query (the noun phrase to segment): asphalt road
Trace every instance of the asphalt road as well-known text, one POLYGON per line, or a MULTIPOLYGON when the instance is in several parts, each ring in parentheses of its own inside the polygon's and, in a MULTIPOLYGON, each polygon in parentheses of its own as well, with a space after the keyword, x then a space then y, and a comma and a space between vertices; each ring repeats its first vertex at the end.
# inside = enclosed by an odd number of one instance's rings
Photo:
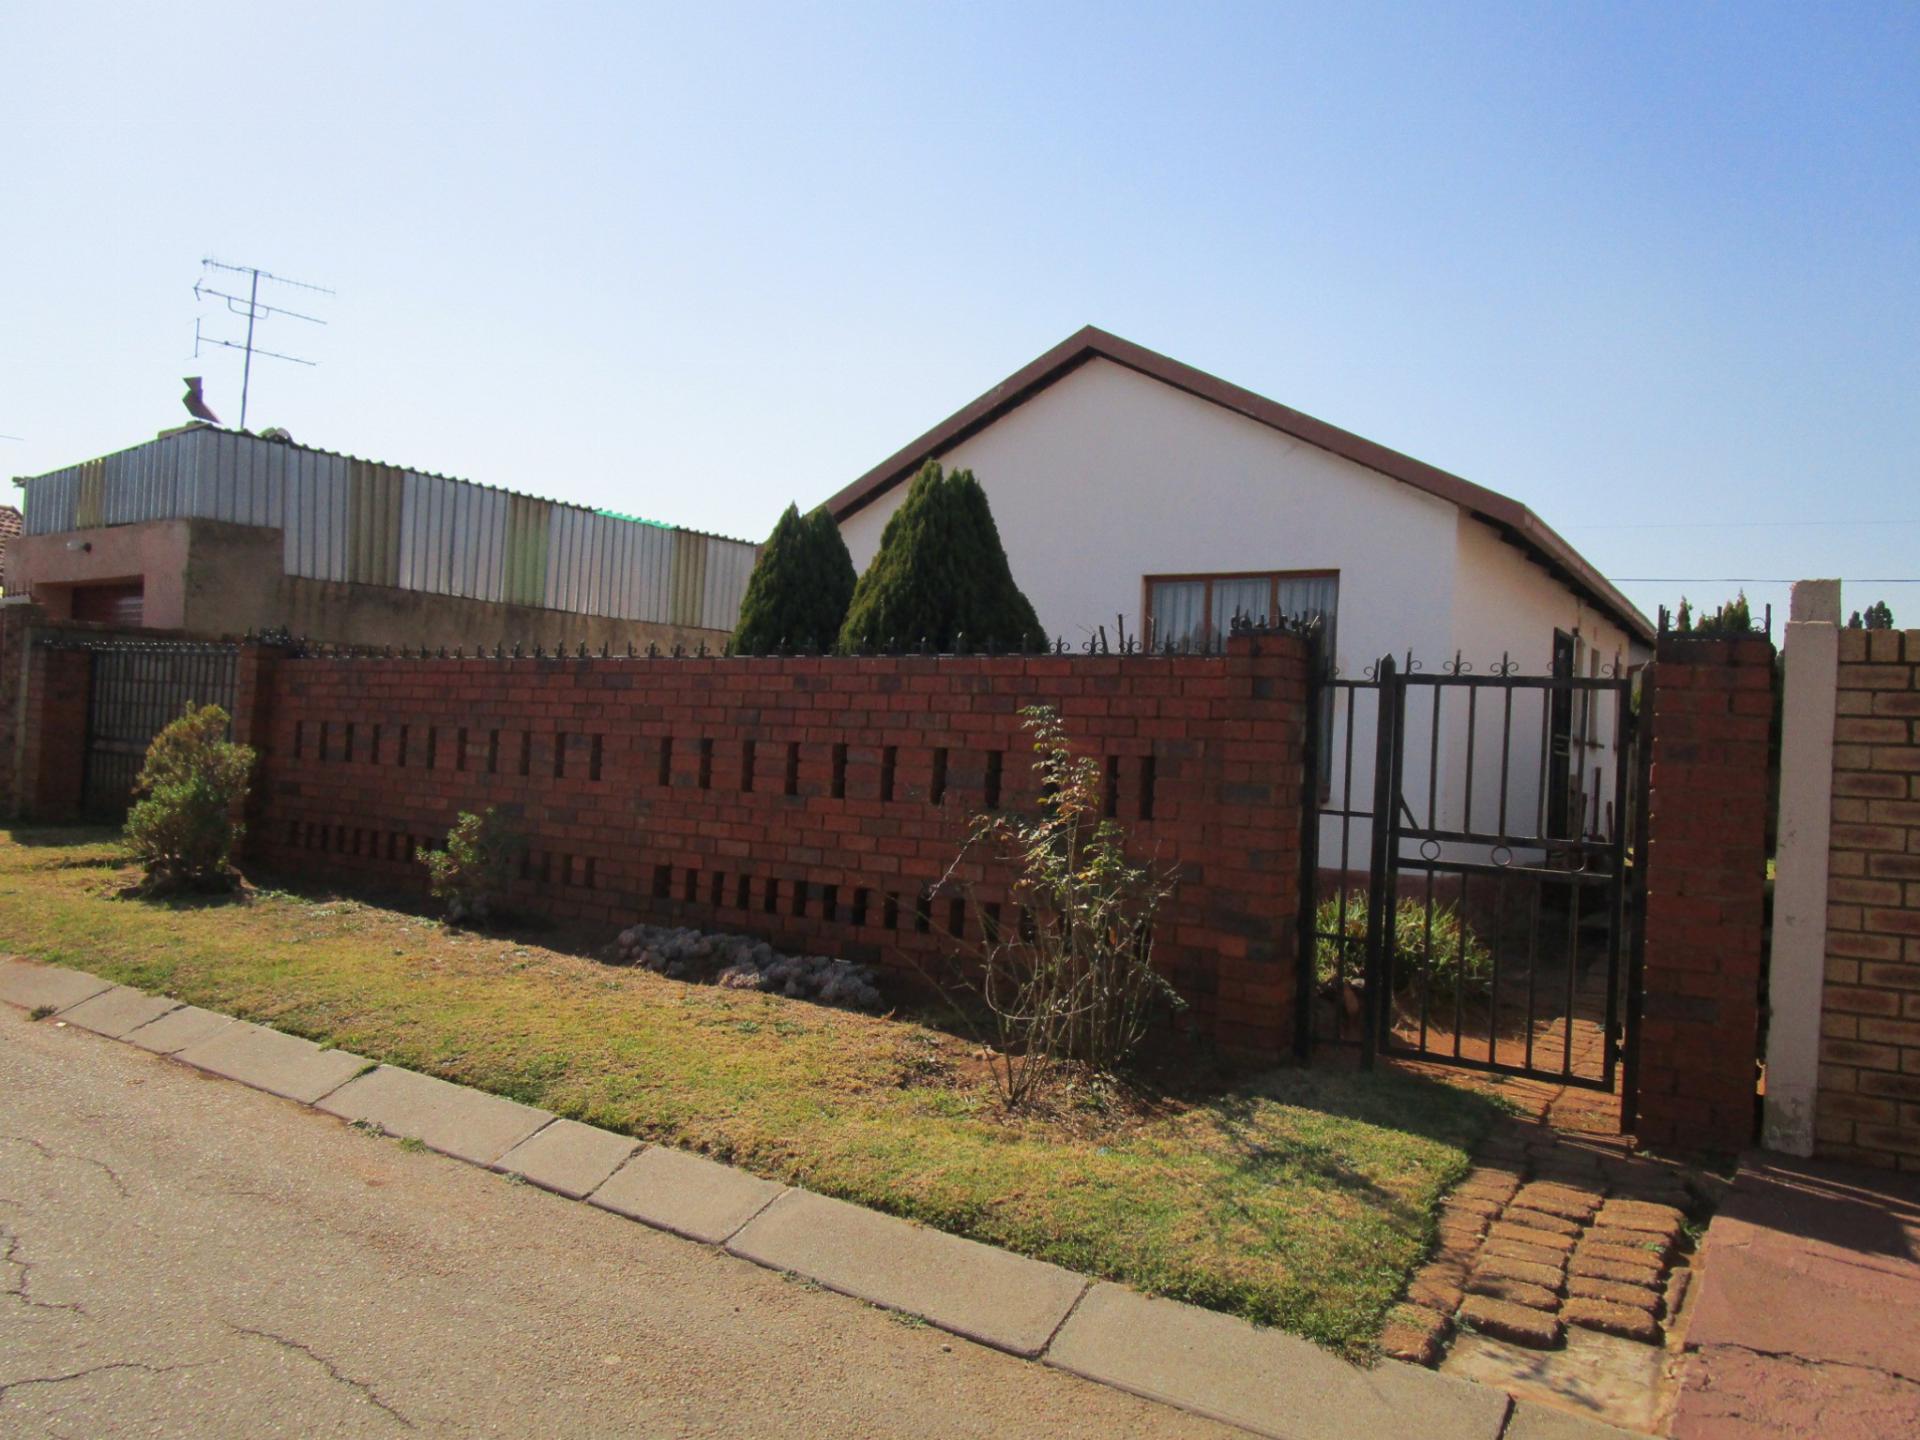
POLYGON ((0 1435, 104 1436, 615 1435, 674 1436, 1222 1436, 1239 1433, 961 1340, 522 1184, 354 1131, 337 1121, 120 1044, 0 1008, 0 1435))

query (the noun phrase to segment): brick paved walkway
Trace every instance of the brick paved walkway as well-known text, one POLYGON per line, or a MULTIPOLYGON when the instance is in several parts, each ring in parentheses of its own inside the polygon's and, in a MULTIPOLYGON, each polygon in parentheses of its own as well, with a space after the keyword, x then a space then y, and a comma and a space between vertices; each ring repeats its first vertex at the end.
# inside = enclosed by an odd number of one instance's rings
POLYGON ((1425 1017, 1420 1012, 1417 989, 1398 998, 1392 1028, 1396 1045, 1425 1054, 1519 1066, 1599 1080, 1605 1075, 1606 966, 1600 963, 1586 964, 1569 1006, 1563 968, 1556 972, 1543 966, 1530 992, 1525 972, 1504 976, 1492 1014, 1484 999, 1457 1014, 1448 1006, 1430 1006, 1425 1017))
POLYGON ((1618 1134, 1618 1098, 1607 1093, 1534 1081, 1472 1077, 1431 1064, 1406 1065, 1407 1069, 1452 1083, 1478 1084, 1517 1104, 1523 1113, 1502 1121, 1476 1153, 1474 1169, 1443 1203, 1436 1251, 1415 1276, 1382 1341, 1388 1353, 1420 1363, 1435 1364, 1456 1324, 1528 1348, 1551 1349, 1561 1345, 1569 1324, 1657 1346, 1684 1293, 1690 1271, 1683 1261, 1686 1214, 1695 1202, 1677 1165, 1633 1152, 1631 1138, 1618 1134))

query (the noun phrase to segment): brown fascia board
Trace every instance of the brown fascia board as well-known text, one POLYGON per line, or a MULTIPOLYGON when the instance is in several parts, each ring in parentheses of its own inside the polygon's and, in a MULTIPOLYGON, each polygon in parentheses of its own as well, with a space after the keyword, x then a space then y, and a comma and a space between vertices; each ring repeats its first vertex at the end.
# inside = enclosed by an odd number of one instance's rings
POLYGON ((1646 642, 1654 638, 1654 627, 1597 569, 1522 503, 1094 327, 1088 325, 879 464, 825 502, 837 521, 843 521, 912 475, 928 458, 938 458, 1093 358, 1106 359, 1449 502, 1489 524, 1555 576, 1646 642))

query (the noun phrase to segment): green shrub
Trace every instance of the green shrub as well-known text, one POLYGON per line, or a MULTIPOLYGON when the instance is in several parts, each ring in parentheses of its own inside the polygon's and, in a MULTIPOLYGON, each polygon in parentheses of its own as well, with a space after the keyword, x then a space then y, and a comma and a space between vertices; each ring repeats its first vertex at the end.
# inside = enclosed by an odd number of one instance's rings
POLYGON ((443 849, 422 852, 419 858, 429 871, 431 895, 445 903, 450 923, 483 925, 498 914, 512 865, 525 850, 525 840, 492 806, 479 814, 460 812, 443 849))
POLYGON ((1891 630, 1896 627, 1893 614, 1885 600, 1875 602, 1867 608, 1864 614, 1859 610, 1853 611, 1847 623, 1847 628, 1854 629, 1881 630, 1891 630))
POLYGON ((135 800, 125 823, 125 834, 134 856, 146 871, 144 889, 151 894, 230 888, 234 880, 229 860, 243 830, 233 816, 244 801, 256 755, 251 748, 228 741, 229 716, 221 707, 189 705, 152 740, 135 785, 135 800))
POLYGON ((1033 606, 1014 580, 983 488, 968 469, 945 474, 937 462, 929 460, 912 482, 906 500, 885 525, 878 552, 857 585, 839 641, 842 650, 910 648, 924 642, 937 651, 950 651, 962 640, 970 649, 1024 649, 1045 644, 1033 606))
MULTIPOLYGON (((1493 954, 1453 905, 1434 903, 1429 930, 1426 902, 1406 897, 1396 905, 1393 919, 1394 973, 1397 991, 1418 993, 1417 978, 1427 974, 1429 1001, 1451 1004, 1463 980, 1467 996, 1486 993, 1492 977, 1493 954)), ((1355 985, 1364 979, 1368 933, 1368 893, 1363 887, 1347 891, 1345 921, 1342 925, 1338 894, 1321 901, 1316 911, 1316 981, 1322 992, 1332 989, 1338 976, 1355 985)))
POLYGON ((1752 632, 1752 621, 1750 605, 1742 590, 1734 599, 1723 603, 1711 613, 1696 617, 1689 600, 1683 596, 1675 619, 1675 633, 1699 638, 1742 637, 1752 632))
POLYGON ((823 508, 802 518, 795 505, 788 506, 759 554, 743 598, 738 625, 728 647, 733 654, 764 654, 783 648, 826 650, 833 648, 843 626, 856 585, 856 575, 847 547, 831 514, 823 508))

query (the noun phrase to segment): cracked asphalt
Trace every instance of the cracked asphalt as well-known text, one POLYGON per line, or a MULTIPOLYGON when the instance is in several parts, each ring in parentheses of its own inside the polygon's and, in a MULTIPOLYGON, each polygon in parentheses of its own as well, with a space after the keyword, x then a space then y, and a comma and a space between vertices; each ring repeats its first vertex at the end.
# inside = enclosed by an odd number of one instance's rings
POLYGON ((335 1120, 92 1035, 0 1007, 0 1435, 261 1436, 458 1435, 1223 1436, 1239 1432, 970 1344, 602 1212, 348 1127, 335 1120))

